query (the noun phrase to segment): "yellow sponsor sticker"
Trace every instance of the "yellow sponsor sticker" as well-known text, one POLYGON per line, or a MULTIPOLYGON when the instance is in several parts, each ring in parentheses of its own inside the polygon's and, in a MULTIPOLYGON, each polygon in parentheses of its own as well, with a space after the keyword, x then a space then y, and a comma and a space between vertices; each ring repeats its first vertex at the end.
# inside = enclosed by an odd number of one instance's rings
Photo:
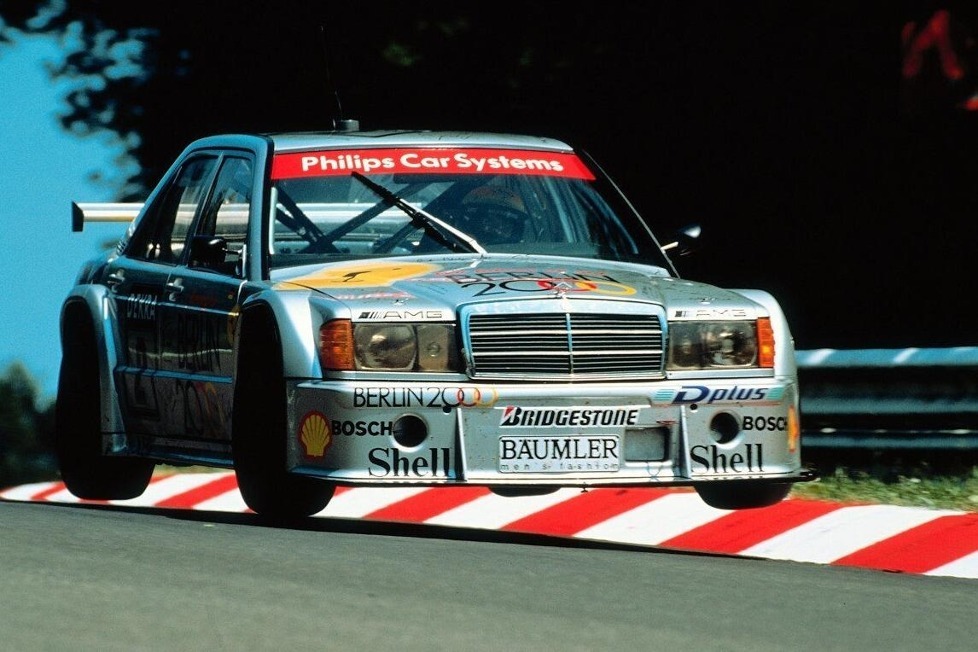
POLYGON ((277 287, 296 285, 318 289, 335 288, 359 288, 388 286, 398 281, 423 275, 440 270, 440 266, 428 263, 405 262, 401 263, 361 263, 356 264, 324 267, 310 274, 279 283, 277 287))

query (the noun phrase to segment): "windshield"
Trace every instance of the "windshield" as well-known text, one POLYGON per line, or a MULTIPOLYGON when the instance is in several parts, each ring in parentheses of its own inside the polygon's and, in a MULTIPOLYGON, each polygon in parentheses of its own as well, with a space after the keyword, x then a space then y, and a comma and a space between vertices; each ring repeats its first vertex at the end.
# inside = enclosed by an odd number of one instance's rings
POLYGON ((575 154, 511 150, 487 152, 473 149, 320 151, 315 153, 277 154, 273 166, 268 244, 270 268, 365 257, 424 255, 460 252, 569 256, 670 266, 649 231, 614 187, 587 168, 575 154))

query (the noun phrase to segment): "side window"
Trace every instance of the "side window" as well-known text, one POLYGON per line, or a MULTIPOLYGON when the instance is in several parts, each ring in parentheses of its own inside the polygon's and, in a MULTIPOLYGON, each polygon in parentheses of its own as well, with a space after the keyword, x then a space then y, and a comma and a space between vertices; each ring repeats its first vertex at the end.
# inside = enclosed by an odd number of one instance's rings
POLYGON ((240 264, 243 259, 251 200, 253 179, 253 165, 249 159, 229 156, 224 159, 217 176, 213 191, 202 214, 200 225, 197 231, 197 236, 207 236, 211 243, 199 252, 195 250, 190 261, 191 265, 212 268, 225 273, 241 274, 240 264), (219 244, 223 251, 207 250, 219 244))
POLYGON ((205 196, 218 159, 212 155, 189 160, 181 168, 170 184, 152 205, 134 234, 126 252, 134 258, 167 263, 176 263, 181 259, 188 234, 199 205, 205 196))

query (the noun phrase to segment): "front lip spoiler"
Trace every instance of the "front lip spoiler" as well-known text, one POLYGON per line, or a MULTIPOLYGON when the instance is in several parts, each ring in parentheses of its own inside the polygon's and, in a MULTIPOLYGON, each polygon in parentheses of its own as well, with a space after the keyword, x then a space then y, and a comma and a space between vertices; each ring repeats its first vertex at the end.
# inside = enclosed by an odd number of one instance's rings
POLYGON ((720 477, 709 479, 676 478, 672 480, 653 482, 599 482, 593 483, 582 480, 561 482, 531 482, 514 480, 507 482, 497 482, 457 479, 426 481, 421 479, 385 480, 354 480, 328 477, 313 473, 303 473, 299 470, 298 475, 310 475, 333 483, 339 486, 356 487, 402 487, 406 486, 451 488, 456 487, 479 487, 507 489, 518 487, 524 489, 529 486, 540 491, 555 491, 562 488, 577 488, 586 490, 605 489, 635 489, 681 487, 694 487, 698 485, 720 483, 734 487, 747 485, 796 483, 814 481, 820 476, 812 469, 803 469, 793 474, 750 478, 745 477, 735 478, 720 477))
POLYGON ((816 480, 820 477, 814 469, 807 468, 800 470, 793 474, 764 477, 738 478, 719 477, 708 479, 701 479, 691 480, 686 483, 689 486, 694 486, 698 484, 708 484, 716 482, 720 482, 731 485, 757 484, 762 483, 795 483, 808 482, 816 480))

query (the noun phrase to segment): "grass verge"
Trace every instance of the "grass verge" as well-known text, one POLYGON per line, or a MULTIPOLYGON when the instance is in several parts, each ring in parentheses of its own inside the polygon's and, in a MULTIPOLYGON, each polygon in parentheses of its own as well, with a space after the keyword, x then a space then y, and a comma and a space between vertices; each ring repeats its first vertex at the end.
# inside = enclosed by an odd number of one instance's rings
POLYGON ((816 470, 820 477, 816 481, 798 484, 793 487, 791 497, 848 502, 910 506, 978 512, 978 456, 974 452, 922 451, 907 452, 869 451, 844 452, 832 451, 805 452, 805 464, 816 470))

